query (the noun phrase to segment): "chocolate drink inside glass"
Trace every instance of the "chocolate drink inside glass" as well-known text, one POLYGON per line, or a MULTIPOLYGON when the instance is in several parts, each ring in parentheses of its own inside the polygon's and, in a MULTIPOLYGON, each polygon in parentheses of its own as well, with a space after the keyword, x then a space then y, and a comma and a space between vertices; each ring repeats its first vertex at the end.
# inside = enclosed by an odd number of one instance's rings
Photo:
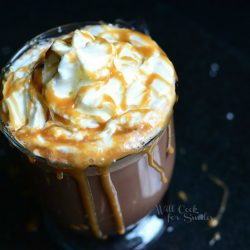
POLYGON ((113 235, 126 235, 147 218, 161 200, 167 190, 173 169, 175 154, 175 143, 173 117, 172 111, 175 100, 175 86, 176 76, 173 65, 157 44, 148 36, 130 27, 122 27, 117 24, 96 23, 89 25, 78 24, 68 25, 43 33, 25 47, 13 58, 4 71, 2 79, 3 91, 1 105, 1 124, 3 132, 11 142, 30 159, 30 172, 32 172, 45 215, 60 229, 73 232, 77 235, 93 235, 102 241, 113 235))

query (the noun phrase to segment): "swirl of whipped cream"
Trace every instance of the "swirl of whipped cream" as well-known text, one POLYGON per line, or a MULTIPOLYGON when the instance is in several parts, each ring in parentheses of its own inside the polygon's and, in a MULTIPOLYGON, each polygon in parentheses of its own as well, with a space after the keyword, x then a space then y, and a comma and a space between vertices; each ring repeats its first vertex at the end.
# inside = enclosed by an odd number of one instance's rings
POLYGON ((58 37, 39 45, 35 45, 14 62, 5 76, 3 84, 2 116, 8 127, 18 141, 35 154, 47 158, 51 161, 55 161, 83 168, 91 164, 99 166, 127 155, 139 148, 158 133, 165 126, 172 111, 175 100, 175 88, 176 76, 174 67, 160 47, 148 36, 133 30, 111 25, 100 24, 86 27, 75 31, 65 36, 58 37))

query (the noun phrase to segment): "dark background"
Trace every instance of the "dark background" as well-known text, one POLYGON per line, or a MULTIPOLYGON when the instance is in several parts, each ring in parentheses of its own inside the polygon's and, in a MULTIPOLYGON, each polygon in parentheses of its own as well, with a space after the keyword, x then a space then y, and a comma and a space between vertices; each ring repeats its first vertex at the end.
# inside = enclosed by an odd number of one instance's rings
MULTIPOLYGON (((249 113, 250 73, 250 9, 246 1, 200 1, 196 3, 188 1, 118 1, 72 1, 1 1, 0 10, 0 67, 4 66, 7 61, 24 42, 47 29, 63 24, 79 21, 95 21, 99 20, 110 21, 120 18, 128 21, 140 18, 145 20, 149 27, 152 36, 166 52, 175 65, 179 77, 178 92, 180 97, 175 109, 175 116, 177 140, 177 156, 176 167, 169 194, 171 204, 181 204, 177 194, 179 190, 185 191, 188 197, 187 208, 196 205, 201 213, 216 214, 223 192, 208 179, 209 173, 217 176, 227 184, 230 190, 230 195, 226 211, 219 226, 212 229, 208 227, 206 221, 194 221, 188 224, 184 221, 170 221, 171 232, 166 232, 156 244, 148 249, 166 250, 233 249, 246 250, 250 249, 250 228, 249 223, 250 199, 250 171, 249 162, 250 150, 249 143, 250 139, 249 130, 250 126, 249 113), (217 230, 221 235, 221 240, 212 247, 209 246, 209 241, 217 230), (201 164, 208 164, 208 173, 201 172, 201 164)), ((0 249, 55 249, 49 241, 40 222, 39 211, 34 202, 29 189, 19 168, 19 161, 13 149, 8 148, 7 141, 0 135, 0 164, 1 168, 0 179, 0 249)))

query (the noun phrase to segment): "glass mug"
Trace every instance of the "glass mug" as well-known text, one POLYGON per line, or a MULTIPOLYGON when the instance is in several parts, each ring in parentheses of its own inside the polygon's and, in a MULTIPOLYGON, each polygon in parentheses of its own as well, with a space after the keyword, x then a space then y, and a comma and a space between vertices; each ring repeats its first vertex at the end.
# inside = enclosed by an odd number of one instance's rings
MULTIPOLYGON (((89 218, 81 198, 82 194, 76 181, 72 176, 66 173, 58 172, 57 166, 61 163, 54 163, 50 162, 46 159, 36 156, 21 145, 12 135, 1 119, 0 120, 1 130, 11 143, 30 159, 29 164, 32 177, 43 211, 45 225, 53 241, 62 249, 82 249, 82 246, 97 249, 101 246, 101 249, 140 249, 147 245, 160 235, 165 226, 164 219, 158 217, 154 210, 156 206, 162 199, 168 188, 174 166, 175 154, 175 140, 173 118, 172 116, 167 126, 154 138, 142 147, 146 148, 154 143, 154 149, 152 153, 152 159, 162 167, 168 181, 166 183, 162 182, 160 174, 148 164, 148 155, 143 151, 140 153, 127 156, 114 162, 110 167, 110 175, 119 201, 125 229, 125 235, 117 235, 114 220, 114 215, 100 181, 100 175, 97 167, 90 167, 81 172, 85 177, 95 210, 97 223, 103 234, 109 236, 107 240, 103 241, 96 240, 92 241, 89 240, 93 235, 88 222, 89 218)), ((34 45, 55 37, 67 34, 88 24, 98 24, 96 23, 77 23, 57 27, 41 34, 33 39, 20 49, 3 70, 1 77, 3 77, 10 65, 34 45)), ((121 21, 114 22, 122 27, 133 28, 144 33, 148 34, 148 30, 144 26, 137 23, 125 23, 121 21)))

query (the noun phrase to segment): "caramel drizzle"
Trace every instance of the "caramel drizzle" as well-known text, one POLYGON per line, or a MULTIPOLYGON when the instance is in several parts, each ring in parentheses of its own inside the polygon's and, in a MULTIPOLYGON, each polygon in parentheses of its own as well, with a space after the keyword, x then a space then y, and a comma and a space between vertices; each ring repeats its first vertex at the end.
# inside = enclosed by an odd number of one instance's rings
POLYGON ((175 150, 173 146, 172 145, 172 127, 170 124, 168 127, 168 143, 167 150, 167 154, 174 154, 175 150))
MULTIPOLYGON (((158 163, 154 161, 153 157, 153 153, 156 146, 160 138, 160 137, 156 140, 155 140, 149 148, 143 151, 147 154, 148 160, 148 164, 154 169, 161 175, 161 179, 163 183, 167 183, 168 181, 168 180, 165 173, 163 169, 158 163)), ((169 154, 173 154, 174 153, 174 149, 172 145, 172 126, 170 123, 167 128, 168 138, 168 146, 167 152, 169 152, 169 154), (172 150, 170 153, 169 150, 172 150)))
POLYGON ((100 176, 102 185, 108 199, 115 219, 116 227, 118 234, 124 234, 125 230, 125 228, 122 214, 119 201, 118 199, 117 192, 113 184, 110 176, 109 167, 102 167, 100 170, 101 175, 100 176))
MULTIPOLYGON (((74 179, 76 181, 79 191, 81 195, 82 204, 87 214, 90 227, 92 231, 96 237, 104 240, 107 236, 102 233, 99 227, 95 210, 94 204, 89 185, 87 179, 82 171, 82 170, 71 170, 67 171, 74 179)), ((117 232, 120 234, 125 234, 125 228, 124 224, 121 210, 116 190, 113 184, 111 179, 109 170, 109 166, 100 168, 100 176, 102 185, 104 190, 106 194, 114 216, 116 225, 117 232)))
POLYGON ((144 152, 147 154, 148 160, 148 164, 160 174, 162 182, 167 184, 168 180, 163 169, 158 163, 154 161, 153 156, 153 152, 159 140, 160 139, 158 139, 153 142, 153 144, 144 152))
MULTIPOLYGON (((63 170, 66 172, 76 181, 79 191, 81 195, 82 204, 87 214, 90 227, 95 236, 100 239, 104 239, 108 237, 103 234, 99 227, 96 213, 94 204, 89 185, 87 179, 82 170, 70 169, 72 170, 63 170)), ((116 228, 118 234, 125 234, 125 227, 124 223, 121 209, 116 189, 111 179, 110 172, 110 165, 100 167, 100 178, 102 186, 106 195, 112 211, 113 212, 116 228)), ((167 183, 168 180, 163 169, 159 164, 154 161, 153 157, 153 153, 156 146, 160 138, 156 139, 151 146, 142 152, 147 154, 149 166, 156 170, 161 176, 162 183, 167 183)), ((168 149, 171 145, 171 126, 169 123, 168 128, 168 149)), ((60 170, 57 174, 57 177, 60 181, 63 177, 63 172, 60 170)))
POLYGON ((226 209, 227 203, 229 196, 229 189, 225 183, 222 180, 215 176, 211 175, 209 177, 211 181, 213 181, 218 187, 222 188, 223 192, 223 195, 219 209, 215 217, 213 217, 208 221, 208 225, 211 227, 215 227, 218 226, 221 220, 226 209))
POLYGON ((79 191, 81 195, 82 204, 88 217, 89 224, 92 231, 96 237, 101 239, 105 239, 106 237, 101 231, 98 224, 93 200, 88 182, 83 171, 81 170, 72 170, 68 173, 74 178, 78 186, 79 191))
MULTIPOLYGON (((30 150, 39 149, 40 153, 44 158, 53 156, 54 160, 61 161, 63 156, 64 161, 74 165, 76 159, 69 154, 63 153, 59 151, 53 153, 49 152, 48 147, 44 148, 35 144, 36 138, 39 134, 53 147, 62 144, 77 146, 84 152, 89 151, 87 144, 89 142, 95 142, 98 132, 103 131, 106 125, 110 120, 105 121, 100 117, 86 113, 82 113, 76 107, 78 96, 83 95, 88 89, 99 88, 104 84, 106 84, 111 77, 117 78, 123 86, 122 99, 120 106, 124 113, 120 115, 117 111, 115 103, 111 96, 107 95, 103 95, 103 101, 110 111, 112 119, 117 119, 121 116, 126 114, 127 111, 144 113, 146 107, 150 112, 150 106, 151 92, 160 97, 162 96, 153 88, 151 88, 152 83, 157 79, 164 82, 166 84, 170 84, 162 77, 156 73, 149 74, 145 83, 146 87, 144 91, 143 96, 138 106, 132 107, 132 110, 128 110, 127 101, 126 99, 128 88, 127 84, 123 76, 116 68, 113 61, 110 66, 110 75, 106 80, 99 81, 94 84, 86 85, 82 86, 79 91, 67 98, 60 98, 55 95, 53 88, 52 83, 48 82, 45 89, 42 83, 42 77, 41 64, 45 59, 47 53, 47 55, 51 52, 46 50, 41 55, 36 65, 32 66, 33 70, 30 81, 31 89, 29 93, 31 97, 35 96, 41 103, 47 116, 46 125, 51 124, 51 126, 45 126, 44 129, 33 132, 28 129, 18 130, 14 135, 22 141, 27 142, 30 150), (80 141, 73 138, 66 139, 62 136, 58 137, 55 133, 53 128, 59 125, 68 130, 72 131, 71 126, 77 129, 86 132, 84 139, 80 141), (81 119, 88 119, 93 118, 100 125, 95 128, 83 128, 80 123, 81 119), (58 107, 58 112, 55 111, 53 107, 58 107), (70 158, 74 158, 72 162, 70 158)), ((140 53, 146 58, 151 55, 152 50, 159 50, 165 56, 164 52, 147 36, 138 32, 125 29, 110 29, 107 25, 106 30, 109 34, 118 35, 120 42, 130 42, 135 48, 140 53), (131 36, 133 34, 140 37, 146 44, 142 47, 132 43, 131 36)), ((135 129, 146 131, 147 126, 146 121, 141 128, 129 128, 124 124, 119 124, 119 130, 114 135, 132 133, 135 129)), ((8 96, 16 85, 19 86, 17 81, 12 87, 13 73, 10 72, 5 84, 5 95, 8 96)), ((12 115, 9 114, 10 124, 16 124, 12 115)), ((30 113, 32 103, 28 102, 27 114, 30 113)), ((115 159, 122 157, 123 150, 120 155, 116 154, 115 159)), ((77 164, 86 166, 82 159, 77 164)), ((174 149, 169 147, 168 153, 173 153, 174 149)), ((171 66, 172 64, 166 57, 165 59, 171 66)), ((20 82, 20 86, 25 83, 20 82)), ((74 55, 69 54, 71 58, 74 55)), ((98 108, 102 108, 101 104, 98 108)), ((115 140, 114 136, 111 138, 115 140)), ((100 37, 98 39, 104 39, 100 37)))

